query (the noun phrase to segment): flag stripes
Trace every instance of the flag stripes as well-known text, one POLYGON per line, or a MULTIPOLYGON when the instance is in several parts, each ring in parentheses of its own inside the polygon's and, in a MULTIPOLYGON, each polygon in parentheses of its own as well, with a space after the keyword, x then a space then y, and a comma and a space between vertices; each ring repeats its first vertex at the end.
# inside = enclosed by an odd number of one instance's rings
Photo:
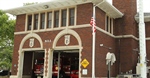
POLYGON ((94 18, 92 16, 90 23, 91 27, 92 25, 92 29, 95 33, 96 31, 96 23, 94 18))

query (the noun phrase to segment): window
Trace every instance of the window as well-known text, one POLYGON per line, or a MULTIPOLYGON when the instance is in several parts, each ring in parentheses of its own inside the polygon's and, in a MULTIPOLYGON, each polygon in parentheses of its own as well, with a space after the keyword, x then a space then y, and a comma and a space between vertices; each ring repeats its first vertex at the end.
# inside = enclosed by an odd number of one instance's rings
POLYGON ((74 18, 75 14, 74 16, 75 12, 74 10, 76 9, 72 8, 70 9, 69 10, 69 25, 74 25, 74 18))
POLYGON ((42 13, 41 16, 40 29, 44 29, 45 25, 45 13, 42 13))
POLYGON ((59 27, 59 11, 55 11, 54 14, 54 28, 59 27))
POLYGON ((108 16, 106 16, 106 23, 105 30, 108 32, 113 34, 113 18, 111 18, 108 16))
POLYGON ((48 12, 47 18, 48 16, 47 21, 47 28, 51 28, 52 26, 52 12, 48 12))
POLYGON ((61 22, 62 20, 61 24, 63 27, 66 26, 67 14, 67 10, 65 9, 66 10, 62 10, 62 15, 61 13, 62 18, 61 16, 61 22))
POLYGON ((59 28, 57 27, 62 28, 60 27, 64 28, 62 27, 74 26, 76 21, 75 19, 76 15, 75 17, 76 13, 75 15, 76 10, 75 12, 76 9, 74 8, 68 8, 64 9, 56 10, 48 12, 44 12, 32 14, 30 14, 25 17, 27 17, 26 21, 27 19, 26 24, 26 28, 25 28, 27 31, 32 30, 38 30, 42 29, 40 30, 47 28, 47 29, 54 28, 59 28))
POLYGON ((34 30, 37 30, 38 28, 38 14, 35 14, 34 17, 34 30))
POLYGON ((28 19, 27 26, 27 30, 31 30, 32 22, 32 15, 28 15, 28 19))

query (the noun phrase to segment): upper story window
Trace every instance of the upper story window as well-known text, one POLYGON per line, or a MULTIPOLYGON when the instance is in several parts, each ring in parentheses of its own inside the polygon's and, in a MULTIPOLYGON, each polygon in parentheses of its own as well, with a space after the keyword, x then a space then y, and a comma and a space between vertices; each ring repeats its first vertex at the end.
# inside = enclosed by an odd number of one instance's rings
POLYGON ((61 23, 62 27, 66 26, 67 20, 67 10, 65 9, 66 10, 62 10, 62 15, 61 13, 62 18, 61 16, 62 20, 61 18, 62 22, 61 23))
POLYGON ((28 15, 27 19, 28 18, 27 26, 27 30, 31 30, 32 22, 32 15, 28 15))
POLYGON ((106 22, 105 26, 105 30, 110 33, 113 34, 113 18, 111 18, 108 16, 106 16, 106 20, 105 24, 106 22))
POLYGON ((69 10, 69 25, 74 25, 74 22, 75 10, 76 9, 72 8, 70 9, 69 10))
POLYGON ((47 15, 47 28, 51 28, 52 26, 52 12, 48 12, 47 15))
POLYGON ((38 28, 38 19, 39 15, 38 14, 34 14, 34 30, 37 30, 38 28))
POLYGON ((41 17, 40 29, 44 29, 45 25, 45 13, 43 13, 42 12, 41 17))
POLYGON ((50 11, 42 13, 37 13, 30 15, 25 16, 27 17, 26 21, 27 19, 26 26, 26 30, 32 30, 34 31, 47 28, 48 29, 52 29, 50 28, 54 29, 57 28, 57 29, 62 27, 66 27, 73 26, 76 24, 75 17, 76 13, 75 13, 76 11, 75 10, 77 9, 73 8, 65 8, 67 9, 62 9, 58 10, 50 11))
POLYGON ((54 28, 59 27, 59 11, 55 11, 54 14, 54 28))

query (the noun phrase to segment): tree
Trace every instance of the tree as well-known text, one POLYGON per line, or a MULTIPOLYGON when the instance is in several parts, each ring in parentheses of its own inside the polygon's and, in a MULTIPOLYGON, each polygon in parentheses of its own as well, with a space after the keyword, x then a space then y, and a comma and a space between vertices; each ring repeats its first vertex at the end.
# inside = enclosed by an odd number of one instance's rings
POLYGON ((0 9, 0 69, 9 69, 11 67, 12 57, 13 48, 14 38, 14 34, 15 20, 10 20, 8 15, 2 11, 0 9))

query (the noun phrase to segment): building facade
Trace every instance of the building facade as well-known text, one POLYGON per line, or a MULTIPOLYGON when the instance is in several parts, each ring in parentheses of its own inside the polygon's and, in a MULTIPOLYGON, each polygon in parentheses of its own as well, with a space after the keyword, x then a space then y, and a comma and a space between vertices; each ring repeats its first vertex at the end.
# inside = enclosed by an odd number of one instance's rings
MULTIPOLYGON (((58 71, 62 70, 69 65, 69 70, 64 70, 66 75, 68 71, 70 77, 79 78, 91 78, 92 76, 92 33, 92 28, 90 25, 90 21, 93 14, 93 5, 96 6, 95 11, 96 28, 95 55, 95 77, 99 78, 100 77, 108 77, 108 66, 106 63, 106 56, 108 52, 115 54, 116 59, 115 63, 111 67, 110 73, 113 78, 120 74, 125 74, 129 73, 132 74, 136 74, 136 66, 139 61, 138 56, 139 56, 138 52, 139 47, 138 28, 138 17, 136 5, 136 0, 113 0, 112 4, 111 4, 105 0, 63 0, 61 1, 57 0, 53 1, 37 4, 25 6, 8 10, 5 10, 5 12, 16 15, 15 37, 14 42, 14 48, 12 66, 11 74, 10 78, 33 78, 35 74, 35 70, 34 69, 38 59, 44 59, 42 63, 43 67, 43 75, 42 73, 43 78, 55 78, 54 75, 55 73, 57 77, 62 73, 58 71), (57 67, 57 72, 54 68, 56 63, 57 67), (76 71, 76 75, 71 73, 76 71)), ((146 38, 146 45, 147 59, 150 60, 149 52, 150 40, 149 29, 150 31, 150 16, 148 12, 145 16, 146 38)), ((146 66, 150 65, 149 61, 146 66)))

